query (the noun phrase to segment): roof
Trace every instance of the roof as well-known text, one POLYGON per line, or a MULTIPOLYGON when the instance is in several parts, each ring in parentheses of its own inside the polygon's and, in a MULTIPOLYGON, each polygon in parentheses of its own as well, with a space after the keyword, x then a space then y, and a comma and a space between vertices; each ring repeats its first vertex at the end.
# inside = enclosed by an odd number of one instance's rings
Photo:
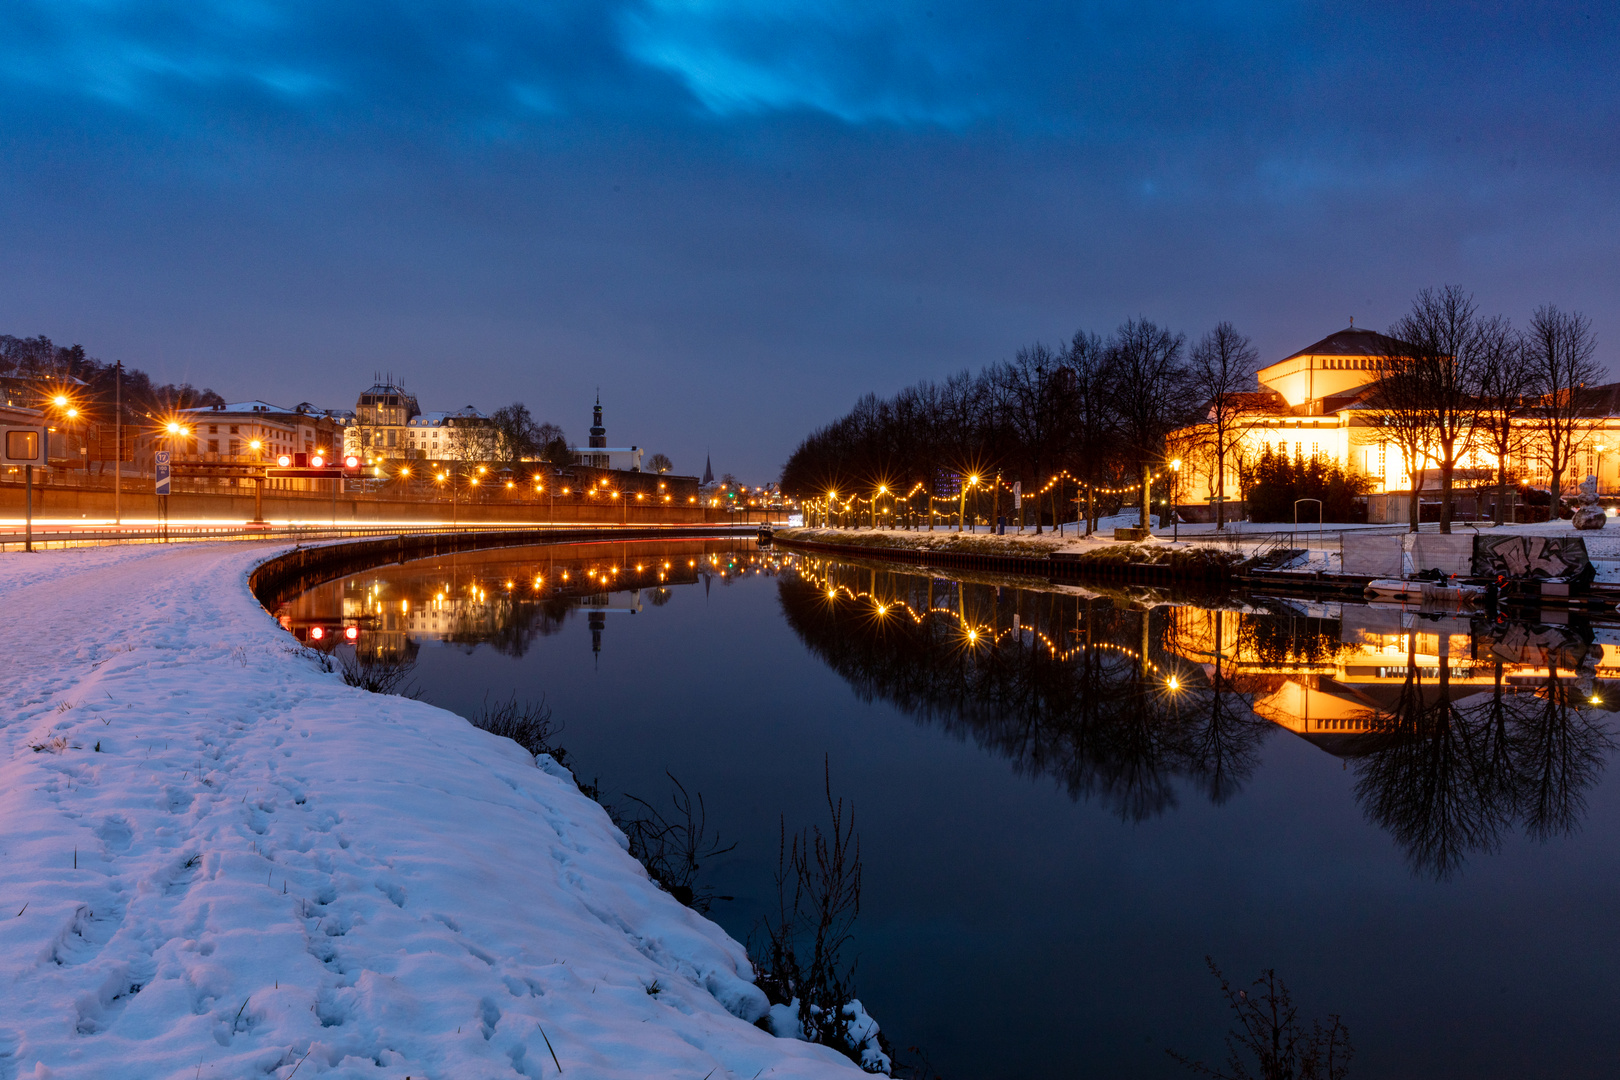
POLYGON ((271 413, 292 414, 295 409, 274 405, 258 399, 246 402, 232 403, 221 406, 204 406, 178 410, 179 412, 191 414, 212 413, 271 413))
POLYGON ((1400 355, 1411 352, 1413 346, 1378 332, 1352 325, 1304 348, 1278 362, 1282 362, 1304 356, 1377 356, 1400 355))

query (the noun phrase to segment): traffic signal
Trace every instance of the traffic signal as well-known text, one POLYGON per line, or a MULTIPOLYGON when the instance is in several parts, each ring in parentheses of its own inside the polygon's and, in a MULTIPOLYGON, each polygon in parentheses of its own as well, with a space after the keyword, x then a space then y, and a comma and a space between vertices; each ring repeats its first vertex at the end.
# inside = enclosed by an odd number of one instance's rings
POLYGON ((350 454, 343 459, 343 467, 347 470, 357 470, 360 464, 360 460, 356 455, 350 454))

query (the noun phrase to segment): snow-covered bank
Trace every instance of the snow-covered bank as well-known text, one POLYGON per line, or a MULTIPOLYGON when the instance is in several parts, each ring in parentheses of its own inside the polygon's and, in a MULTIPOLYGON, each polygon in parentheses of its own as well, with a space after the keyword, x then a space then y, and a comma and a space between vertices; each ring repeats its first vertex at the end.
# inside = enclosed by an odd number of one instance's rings
POLYGON ((246 592, 245 574, 271 547, 185 545, 0 555, 4 712, 0 727, 0 1078, 330 1076, 464 1078, 567 1076, 724 1078, 853 1076, 860 1072, 832 1050, 768 1035, 749 1023, 767 1010, 739 944, 653 886, 599 806, 513 745, 427 704, 366 693, 321 670, 246 592))

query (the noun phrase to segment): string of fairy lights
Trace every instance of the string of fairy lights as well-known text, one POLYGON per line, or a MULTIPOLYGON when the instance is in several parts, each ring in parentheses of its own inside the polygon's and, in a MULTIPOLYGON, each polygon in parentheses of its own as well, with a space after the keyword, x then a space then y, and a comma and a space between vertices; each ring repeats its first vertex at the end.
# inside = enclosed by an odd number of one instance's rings
MULTIPOLYGON (((991 624, 970 622, 965 614, 951 607, 937 605, 918 609, 903 599, 883 599, 869 591, 852 589, 815 572, 811 567, 800 565, 798 573, 833 603, 843 597, 869 607, 879 619, 904 614, 919 626, 930 616, 942 616, 958 622, 961 643, 967 648, 996 647, 1006 638, 1014 634, 1028 633, 1045 647, 1053 659, 1063 662, 1086 652, 1107 652, 1123 656, 1138 664, 1144 664, 1144 659, 1139 651, 1111 642, 1083 642, 1066 648, 1035 627, 998 628, 991 624)), ((1180 689, 1180 679, 1173 673, 1169 673, 1166 684, 1172 690, 1180 689)), ((1144 667, 1155 673, 1164 673, 1162 666, 1148 659, 1144 667)))
MULTIPOLYGON (((953 505, 965 500, 967 492, 976 488, 989 492, 1015 494, 1036 498, 1044 496, 1061 483, 1068 482, 1092 496, 1113 496, 1139 493, 1144 485, 1140 480, 1118 487, 1093 484, 1065 470, 1061 470, 1051 476, 1042 487, 1024 492, 1005 482, 1000 476, 985 478, 972 473, 965 477, 961 492, 952 496, 924 495, 932 503, 953 505)), ((885 497, 894 503, 908 503, 927 486, 920 481, 904 494, 889 491, 886 485, 881 485, 869 497, 854 491, 843 496, 831 489, 824 498, 809 500, 814 507, 824 512, 839 513, 856 512, 860 506, 871 506, 880 513, 894 513, 877 507, 885 497)), ((1145 481, 1150 485, 1179 470, 1173 466, 1168 472, 1149 472, 1145 481)))

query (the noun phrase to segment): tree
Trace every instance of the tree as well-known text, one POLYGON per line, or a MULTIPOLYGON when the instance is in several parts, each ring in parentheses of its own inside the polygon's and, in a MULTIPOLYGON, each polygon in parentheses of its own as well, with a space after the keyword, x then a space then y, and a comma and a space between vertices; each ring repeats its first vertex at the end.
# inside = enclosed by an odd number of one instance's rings
POLYGON ((1487 362, 1481 323, 1473 299, 1460 286, 1450 285, 1438 290, 1424 289, 1417 295, 1412 310, 1393 327, 1390 333, 1408 346, 1409 355, 1401 358, 1416 395, 1419 414, 1415 419, 1425 428, 1424 442, 1439 466, 1441 499, 1440 532, 1451 532, 1453 502, 1452 493, 1455 468, 1464 455, 1474 449, 1476 430, 1480 422, 1482 378, 1487 362))
POLYGON ((535 456, 540 447, 538 426, 524 403, 516 402, 496 410, 491 416, 489 425, 494 435, 494 448, 493 457, 510 465, 535 456))
POLYGON ((1143 318, 1129 320, 1116 331, 1109 345, 1113 381, 1113 397, 1122 447, 1128 455, 1141 482, 1140 528, 1149 528, 1152 468, 1162 460, 1165 440, 1169 433, 1187 422, 1194 407, 1192 386, 1183 359, 1185 338, 1143 318))
POLYGON ((536 456, 541 460, 558 467, 572 464, 572 454, 563 429, 551 422, 542 422, 535 430, 534 437, 538 447, 536 456))
MULTIPOLYGON (((1032 492, 1037 490, 1043 479, 1055 475, 1073 392, 1072 372, 1063 364, 1061 355, 1039 343, 1019 350, 1013 362, 993 367, 988 382, 995 392, 995 429, 1006 436, 1001 457, 1007 458, 1006 450, 1015 453, 1021 477, 1032 492)), ((1036 504, 1035 533, 1042 533, 1041 512, 1036 504)))
POLYGON ((1522 338, 1513 331, 1507 320, 1499 317, 1481 322, 1479 348, 1482 362, 1479 393, 1479 439, 1497 461, 1497 494, 1493 514, 1494 524, 1504 525, 1504 509, 1510 461, 1518 456, 1526 446, 1531 429, 1519 421, 1527 415, 1536 378, 1536 372, 1522 338))
POLYGON ((1232 447, 1252 425, 1245 395, 1254 389, 1259 356, 1249 338, 1238 333, 1231 323, 1223 321, 1201 339, 1191 352, 1190 378, 1194 391, 1204 401, 1208 419, 1207 435, 1212 453, 1216 492, 1216 530, 1224 531, 1224 514, 1226 459, 1232 447))
POLYGON ((1524 339, 1529 361, 1535 372, 1538 403, 1532 414, 1535 427, 1542 440, 1551 476, 1552 513, 1557 514, 1563 476, 1582 438, 1583 389, 1601 378, 1602 370, 1593 358, 1596 344, 1588 318, 1577 312, 1563 312, 1550 303, 1535 310, 1524 339))
POLYGON ((673 466, 669 457, 662 453, 654 453, 647 460, 647 468, 654 473, 662 474, 670 472, 673 466))
POLYGON ((1369 410, 1369 420, 1401 451, 1410 480, 1409 506, 1410 518, 1409 531, 1418 532, 1420 516, 1421 463, 1426 459, 1430 433, 1429 400, 1425 381, 1410 353, 1417 350, 1393 339, 1386 339, 1385 354, 1373 358, 1372 368, 1376 380, 1365 402, 1369 410))

